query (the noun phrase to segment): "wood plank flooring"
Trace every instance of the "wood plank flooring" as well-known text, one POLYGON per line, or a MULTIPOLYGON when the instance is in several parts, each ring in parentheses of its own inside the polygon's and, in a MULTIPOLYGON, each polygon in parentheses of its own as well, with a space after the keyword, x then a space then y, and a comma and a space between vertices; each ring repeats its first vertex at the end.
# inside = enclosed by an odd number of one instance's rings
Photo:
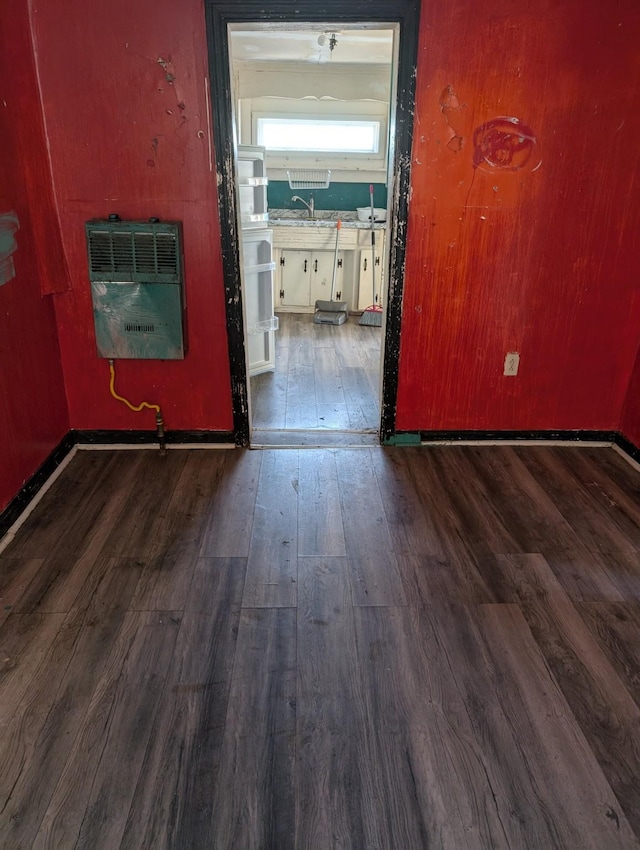
POLYGON ((380 356, 382 329, 358 324, 359 316, 351 316, 347 322, 340 326, 314 324, 312 314, 281 313, 279 317, 280 327, 276 335, 276 371, 252 377, 250 383, 253 428, 273 430, 378 430, 380 422, 379 401, 380 356))
POLYGON ((386 850, 529 848, 640 848, 640 474, 610 449, 581 447, 441 447, 411 448, 200 450, 79 452, 32 513, 0 560, 0 848, 176 848, 228 850, 386 850))

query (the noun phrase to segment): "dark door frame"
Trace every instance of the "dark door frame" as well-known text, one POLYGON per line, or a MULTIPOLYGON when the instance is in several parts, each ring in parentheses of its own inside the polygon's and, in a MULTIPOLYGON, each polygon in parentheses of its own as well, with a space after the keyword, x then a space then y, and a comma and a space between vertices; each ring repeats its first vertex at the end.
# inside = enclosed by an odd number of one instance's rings
POLYGON ((390 260, 381 405, 381 440, 387 440, 395 433, 402 304, 410 179, 416 68, 417 64, 420 0, 323 0, 241 0, 205 0, 214 147, 217 171, 222 253, 235 439, 237 445, 247 445, 250 437, 247 376, 245 354, 242 295, 235 187, 232 97, 230 75, 228 24, 260 22, 271 22, 303 28, 305 23, 399 23, 399 38, 393 172, 394 176, 390 248, 390 260))

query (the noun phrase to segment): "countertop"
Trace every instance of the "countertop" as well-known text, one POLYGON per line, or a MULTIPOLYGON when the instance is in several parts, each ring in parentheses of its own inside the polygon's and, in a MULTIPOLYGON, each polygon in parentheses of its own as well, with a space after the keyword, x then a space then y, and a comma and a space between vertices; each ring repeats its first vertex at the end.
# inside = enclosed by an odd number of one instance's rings
MULTIPOLYGON (((269 209, 269 226, 335 228, 337 220, 341 220, 341 228, 371 230, 370 223, 359 221, 355 211, 339 211, 317 210, 313 219, 309 218, 307 210, 269 209)), ((374 230, 386 230, 386 222, 374 222, 374 230)))

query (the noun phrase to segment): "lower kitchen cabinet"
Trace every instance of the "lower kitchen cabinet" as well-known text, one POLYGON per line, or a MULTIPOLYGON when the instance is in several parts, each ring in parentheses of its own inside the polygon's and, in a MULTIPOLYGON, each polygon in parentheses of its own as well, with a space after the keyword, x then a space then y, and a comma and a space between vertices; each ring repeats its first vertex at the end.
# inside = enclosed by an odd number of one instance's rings
MULTIPOLYGON (((311 223, 297 228, 274 227, 275 291, 275 304, 278 310, 293 312, 311 312, 317 300, 330 300, 334 260, 335 229, 315 226, 311 223)), ((336 279, 336 300, 346 301, 352 311, 362 310, 371 305, 373 300, 371 276, 372 253, 371 248, 371 234, 369 230, 350 228, 343 225, 340 235, 340 246, 336 279)), ((380 304, 382 299, 385 233, 383 229, 376 229, 376 285, 380 304)))
MULTIPOLYGON (((327 251, 291 250, 287 249, 280 252, 280 287, 279 296, 281 305, 287 307, 306 307, 313 306, 317 300, 331 300, 335 253, 327 251)), ((345 265, 345 252, 339 252, 336 273, 336 300, 343 298, 343 289, 345 265)))

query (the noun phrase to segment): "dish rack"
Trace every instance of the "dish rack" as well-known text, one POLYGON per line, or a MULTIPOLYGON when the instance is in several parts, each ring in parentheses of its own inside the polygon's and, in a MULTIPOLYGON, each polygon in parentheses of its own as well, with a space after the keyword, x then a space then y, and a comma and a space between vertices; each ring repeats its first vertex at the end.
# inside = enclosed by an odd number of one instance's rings
POLYGON ((293 169, 287 171, 290 189, 324 189, 329 187, 331 172, 329 169, 293 169))

